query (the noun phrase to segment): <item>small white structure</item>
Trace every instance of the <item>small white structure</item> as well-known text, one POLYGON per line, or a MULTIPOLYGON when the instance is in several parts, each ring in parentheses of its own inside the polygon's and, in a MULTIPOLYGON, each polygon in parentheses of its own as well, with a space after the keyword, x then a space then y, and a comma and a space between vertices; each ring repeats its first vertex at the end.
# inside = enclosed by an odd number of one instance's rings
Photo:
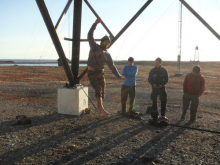
POLYGON ((80 87, 74 88, 68 88, 62 87, 64 88, 58 88, 58 113, 72 115, 80 115, 84 112, 85 108, 88 108, 88 87, 78 86, 80 87))

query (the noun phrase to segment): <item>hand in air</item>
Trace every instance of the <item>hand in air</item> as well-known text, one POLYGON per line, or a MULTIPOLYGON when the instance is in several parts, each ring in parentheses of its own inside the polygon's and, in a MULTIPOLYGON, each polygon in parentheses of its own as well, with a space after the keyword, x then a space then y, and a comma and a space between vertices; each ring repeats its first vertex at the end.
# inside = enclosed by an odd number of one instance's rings
POLYGON ((97 24, 101 22, 101 18, 99 16, 95 22, 97 24))

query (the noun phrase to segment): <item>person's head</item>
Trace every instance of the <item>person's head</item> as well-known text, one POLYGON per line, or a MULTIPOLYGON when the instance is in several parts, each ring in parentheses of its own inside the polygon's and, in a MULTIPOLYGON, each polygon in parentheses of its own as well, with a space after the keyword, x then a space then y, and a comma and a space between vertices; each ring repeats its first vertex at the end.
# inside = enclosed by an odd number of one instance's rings
POLYGON ((133 57, 129 57, 128 60, 128 64, 129 66, 133 66, 134 62, 134 58, 133 57))
POLYGON ((155 65, 158 69, 160 67, 162 62, 161 58, 158 57, 155 61, 155 65))
POLYGON ((107 48, 110 46, 111 40, 108 36, 105 35, 101 40, 101 45, 107 48))
POLYGON ((195 76, 196 75, 200 74, 201 68, 198 64, 197 66, 194 66, 192 70, 192 72, 195 76))

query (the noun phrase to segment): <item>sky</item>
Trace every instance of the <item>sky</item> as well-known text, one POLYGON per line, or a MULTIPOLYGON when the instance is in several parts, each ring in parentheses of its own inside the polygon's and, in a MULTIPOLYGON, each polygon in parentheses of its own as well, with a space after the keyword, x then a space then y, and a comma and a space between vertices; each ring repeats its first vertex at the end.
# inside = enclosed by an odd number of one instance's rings
MULTIPOLYGON (((132 56, 137 61, 150 61, 154 60, 158 57, 165 61, 176 61, 179 52, 178 45, 179 25, 178 27, 179 7, 179 0, 154 0, 113 45, 109 50, 113 60, 126 60, 132 56)), ((58 56, 35 0, 0 0, 0 18, 1 22, 0 31, 0 59, 35 59, 39 60, 52 59, 58 59, 58 56)), ((183 6, 182 15, 182 38, 181 61, 187 61, 194 60, 195 52, 199 57, 199 61, 220 61, 220 42, 188 9, 183 6), (195 50, 198 45, 198 51, 195 50)), ((113 0, 109 1, 97 0, 88 0, 88 1, 111 31, 114 37, 144 4, 148 0, 113 0)), ((220 34, 220 0, 186 0, 187 3, 208 22, 217 33, 220 34)), ((81 38, 86 39, 89 30, 96 18, 85 3, 83 1, 82 12, 81 38)), ((57 32, 58 36, 72 38, 73 10, 73 3, 72 3, 57 32)), ((68 0, 45 0, 46 5, 54 25, 55 25, 68 0)), ((80 57, 81 60, 87 60, 89 52, 89 44, 86 42, 81 42, 80 57)), ((60 40, 67 58, 71 59, 71 50, 72 46, 70 41, 60 40)), ((94 33, 94 38, 99 39, 108 34, 100 23, 94 33)))

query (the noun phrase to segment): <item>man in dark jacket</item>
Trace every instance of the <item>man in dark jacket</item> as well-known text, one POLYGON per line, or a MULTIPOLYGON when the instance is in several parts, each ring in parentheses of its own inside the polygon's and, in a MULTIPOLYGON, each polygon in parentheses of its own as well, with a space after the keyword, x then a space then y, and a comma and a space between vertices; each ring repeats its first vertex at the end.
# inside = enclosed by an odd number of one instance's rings
POLYGON ((186 113, 190 103, 191 101, 190 114, 190 120, 191 122, 195 122, 196 120, 196 115, 199 102, 199 96, 201 96, 205 89, 205 82, 204 78, 200 73, 201 68, 199 66, 195 66, 192 70, 192 73, 187 74, 184 81, 183 86, 183 93, 184 91, 183 98, 183 109, 182 113, 181 120, 184 120, 185 118, 186 113))
POLYGON ((162 61, 160 58, 157 58, 155 61, 155 66, 152 70, 151 68, 148 79, 149 83, 152 85, 152 89, 151 98, 153 103, 152 106, 152 110, 155 112, 153 116, 154 116, 153 119, 154 117, 157 121, 158 114, 157 109, 157 100, 158 94, 161 102, 161 118, 168 119, 165 115, 166 109, 167 98, 167 94, 165 88, 165 87, 169 80, 168 75, 168 73, 166 69, 161 65, 162 61))
POLYGON ((101 22, 101 18, 98 18, 95 22, 90 29, 88 33, 88 39, 90 47, 90 49, 88 61, 88 70, 87 74, 91 85, 94 88, 95 92, 95 96, 97 100, 97 107, 98 113, 105 115, 106 115, 110 114, 106 111, 105 111, 103 106, 102 101, 104 98, 105 91, 104 93, 105 84, 104 71, 104 67, 105 63, 106 63, 112 72, 117 78, 121 80, 125 80, 126 79, 122 78, 115 66, 110 54, 109 54, 108 50, 107 50, 111 42, 111 40, 108 36, 104 36, 101 40, 101 44, 100 45, 95 42, 93 35, 93 33, 97 25, 97 24, 101 22))

